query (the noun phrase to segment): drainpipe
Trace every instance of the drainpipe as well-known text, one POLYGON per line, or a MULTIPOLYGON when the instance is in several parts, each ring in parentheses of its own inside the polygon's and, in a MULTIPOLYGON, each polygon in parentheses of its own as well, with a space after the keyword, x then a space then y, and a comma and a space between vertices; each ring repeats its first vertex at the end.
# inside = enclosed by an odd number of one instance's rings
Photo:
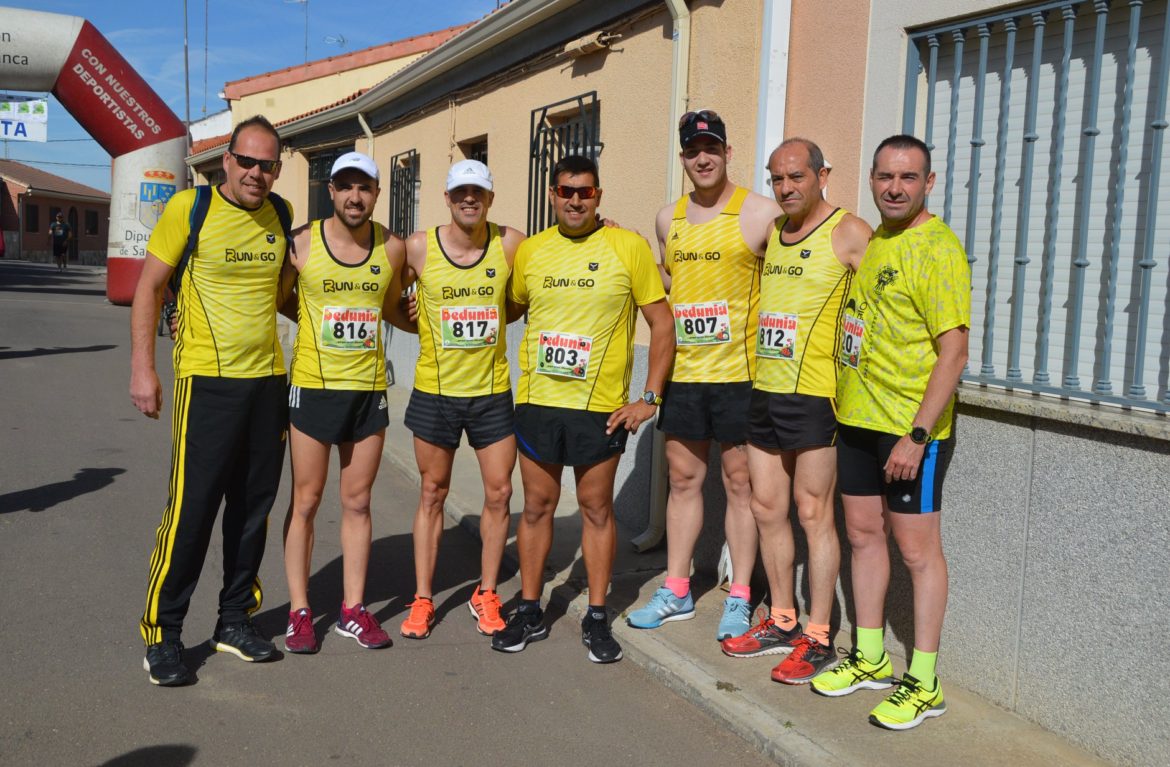
MULTIPOLYGON (((690 12, 684 0, 664 0, 672 16, 672 81, 668 135, 666 203, 681 197, 683 174, 673 140, 678 122, 687 109, 689 88, 689 60, 691 40, 690 25, 690 12)), ((656 427, 651 430, 652 440, 649 516, 647 529, 630 541, 637 552, 644 552, 658 545, 665 535, 667 498, 669 485, 664 436, 656 427)))
POLYGON ((357 112, 357 119, 367 139, 367 149, 366 154, 372 158, 374 154, 374 135, 364 116, 361 112, 357 112))
POLYGON ((756 133, 756 154, 755 191, 767 196, 772 194, 766 162, 770 151, 784 139, 787 79, 792 4, 791 0, 765 0, 760 60, 759 94, 756 133))

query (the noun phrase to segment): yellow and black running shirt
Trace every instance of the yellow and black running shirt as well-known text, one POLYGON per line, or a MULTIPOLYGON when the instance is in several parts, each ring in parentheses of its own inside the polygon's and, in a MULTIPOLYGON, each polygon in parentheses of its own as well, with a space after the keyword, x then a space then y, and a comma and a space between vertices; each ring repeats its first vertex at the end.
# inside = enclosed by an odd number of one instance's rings
POLYGON ((482 257, 473 264, 463 266, 452 262, 443 249, 436 228, 427 232, 426 260, 418 281, 418 328, 420 351, 415 373, 415 388, 426 393, 462 397, 490 395, 510 390, 509 364, 506 356, 505 317, 506 288, 510 270, 504 251, 498 225, 489 222, 487 242, 482 257))
MULTIPOLYGON (((213 188, 205 221, 199 233, 197 246, 184 270, 177 298, 179 321, 173 355, 176 378, 195 375, 234 378, 251 378, 285 374, 284 358, 276 333, 276 305, 280 273, 286 253, 286 240, 274 205, 267 199, 256 211, 243 208, 223 197, 218 187, 213 188)), ((196 190, 187 188, 170 198, 149 240, 147 250, 169 266, 177 266, 187 242, 196 190)))
POLYGON ((332 255, 324 236, 324 219, 311 224, 309 255, 297 279, 299 321, 293 355, 291 383, 302 388, 359 391, 378 391, 386 388, 385 355, 381 340, 381 310, 393 273, 385 251, 385 229, 372 220, 371 248, 365 259, 357 264, 343 264, 332 255))
POLYGON ((671 381, 719 383, 747 381, 754 377, 757 310, 759 295, 760 260, 744 240, 740 228, 740 211, 749 191, 738 187, 725 208, 712 221, 696 225, 688 222, 686 216, 688 196, 683 196, 676 204, 666 242, 664 268, 671 277, 670 299, 675 321, 677 347, 671 381))
POLYGON ((628 403, 637 308, 666 298, 648 242, 636 233, 614 227, 601 227, 580 238, 568 238, 555 226, 525 240, 518 248, 508 295, 514 302, 528 306, 528 323, 519 356, 521 374, 516 395, 517 403, 610 413, 628 403))
POLYGON ((811 232, 795 242, 785 243, 783 237, 784 218, 769 241, 762 271, 756 351, 757 367, 754 389, 783 394, 795 393, 832 398, 836 396, 838 362, 836 353, 839 348, 843 305, 851 282, 852 270, 842 264, 833 251, 831 234, 847 213, 839 208, 811 232))

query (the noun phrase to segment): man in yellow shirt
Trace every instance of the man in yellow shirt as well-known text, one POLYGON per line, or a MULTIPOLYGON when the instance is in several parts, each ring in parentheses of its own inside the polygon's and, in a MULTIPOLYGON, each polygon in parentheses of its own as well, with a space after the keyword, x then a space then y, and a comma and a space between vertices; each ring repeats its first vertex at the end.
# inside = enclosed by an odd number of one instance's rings
POLYGON ((875 153, 869 182, 882 220, 867 249, 845 304, 840 351, 842 368, 838 383, 838 473, 850 545, 857 642, 845 661, 811 680, 814 692, 839 697, 861 688, 886 689, 895 684, 890 661, 883 648, 884 606, 889 579, 888 535, 892 533, 910 574, 913 588, 914 648, 909 670, 897 682, 898 688, 869 714, 871 724, 903 731, 947 710, 935 667, 947 597, 948 579, 940 532, 942 487, 953 448, 952 423, 956 388, 967 360, 970 317, 970 268, 961 244, 949 227, 925 208, 934 180, 928 146, 913 136, 897 135, 882 141, 875 153))
POLYGON ((667 580, 646 605, 628 615, 630 626, 651 630, 669 621, 690 619, 695 614, 689 581, 694 549, 703 526, 703 491, 711 442, 718 442, 726 501, 724 528, 733 571, 731 590, 715 635, 720 640, 749 630, 751 609, 749 583, 756 557, 757 533, 750 507, 751 492, 746 449, 750 395, 755 369, 755 344, 760 267, 772 225, 781 212, 775 201, 733 184, 726 170, 732 154, 723 120, 711 109, 685 113, 679 124, 680 160, 695 190, 660 210, 655 220, 664 282, 669 292, 677 338, 677 352, 657 427, 665 433, 670 486, 667 508, 667 580))
POLYGON ((524 508, 517 532, 522 588, 518 609, 492 640, 493 650, 517 652, 548 635, 540 605, 544 567, 552 543, 553 523, 564 465, 573 467, 582 522, 582 550, 588 578, 589 606, 582 624, 582 639, 592 662, 607 663, 622 659, 621 645, 611 635, 605 606, 616 543, 613 504, 615 472, 628 435, 653 415, 674 353, 674 332, 669 310, 648 243, 636 233, 599 223, 596 216, 602 193, 596 164, 588 158, 570 155, 555 165, 549 195, 558 224, 524 241, 517 252, 508 294, 510 300, 528 310, 528 323, 519 356, 521 373, 516 395, 516 431, 524 493, 524 508), (642 398, 628 403, 637 309, 650 325, 649 365, 642 398))
MULTIPOLYGON (((182 661, 181 628, 202 567, 219 508, 223 501, 224 581, 212 647, 250 661, 272 660, 276 647, 257 633, 249 618, 261 605, 262 591, 257 575, 265 548, 267 519, 279 485, 288 417, 285 366, 276 331, 279 279, 287 248, 281 218, 269 193, 280 171, 281 140, 272 125, 260 115, 237 124, 223 157, 224 183, 213 189, 206 217, 178 290, 179 321, 173 356, 175 371, 169 501, 158 529, 151 559, 146 607, 139 627, 148 650, 144 662, 153 684, 178 687, 195 679, 182 661)), ((155 331, 164 290, 187 245, 195 189, 172 196, 151 236, 131 310, 131 400, 148 417, 157 419, 163 400, 154 355, 155 331)))
POLYGON ((410 612, 399 630, 405 638, 426 639, 434 623, 433 582, 443 524, 443 506, 450 487, 453 462, 464 432, 478 459, 484 490, 484 503, 480 521, 481 577, 468 603, 479 633, 490 636, 504 627, 496 585, 510 522, 511 478, 516 459, 510 374, 506 351, 505 324, 521 315, 507 310, 506 288, 516 250, 525 236, 520 230, 490 222, 487 217, 494 198, 493 177, 486 164, 464 159, 449 168, 444 195, 451 221, 432 230, 415 232, 407 240, 406 284, 416 283, 420 353, 405 423, 412 432, 421 488, 413 529, 416 586, 410 612))

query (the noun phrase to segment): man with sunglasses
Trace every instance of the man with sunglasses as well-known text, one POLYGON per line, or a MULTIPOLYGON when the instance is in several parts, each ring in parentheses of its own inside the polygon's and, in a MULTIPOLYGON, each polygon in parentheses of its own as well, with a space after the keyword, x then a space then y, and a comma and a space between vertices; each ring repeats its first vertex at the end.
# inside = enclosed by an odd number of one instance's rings
POLYGON ((493 180, 489 167, 476 160, 461 160, 449 168, 444 199, 450 213, 450 223, 414 233, 407 239, 406 285, 417 281, 418 330, 420 346, 413 389, 404 422, 412 432, 421 488, 413 529, 416 588, 410 611, 399 632, 407 638, 426 639, 434 623, 433 580, 443 526, 443 506, 450 487, 453 462, 465 431, 478 460, 484 491, 484 504, 480 521, 481 578, 468 603, 479 633, 490 636, 504 627, 496 585, 510 522, 511 477, 516 461, 511 384, 505 337, 506 324, 521 314, 507 311, 506 288, 516 250, 525 236, 519 230, 489 222, 488 213, 494 199, 493 180))
POLYGON ((665 433, 670 483, 667 511, 667 569, 665 585, 656 591, 647 605, 629 614, 627 621, 634 628, 653 629, 669 621, 692 619, 695 611, 690 589, 691 558, 703 525, 703 490, 711 441, 719 444, 724 489, 726 493, 725 533, 732 564, 732 583, 715 636, 719 641, 748 631, 751 611, 749 583, 756 556, 757 534, 750 507, 751 493, 746 449, 749 404, 754 375, 760 266, 773 223, 782 211, 774 201, 735 185, 728 177, 727 167, 732 154, 723 120, 712 110, 685 113, 679 124, 682 165, 695 190, 659 211, 656 222, 663 280, 670 294, 677 339, 676 357, 657 426, 665 433))
POLYGON ((382 319, 404 329, 413 328, 398 305, 405 254, 402 240, 371 219, 380 192, 378 168, 372 157, 351 151, 334 160, 328 188, 334 208, 333 217, 313 222, 296 231, 285 279, 296 278, 298 326, 292 363, 289 396, 292 497, 284 527, 285 568, 291 608, 284 643, 289 653, 317 653, 318 643, 307 595, 315 521, 326 482, 332 445, 336 445, 340 464, 340 533, 343 567, 342 600, 334 632, 372 650, 390 645, 391 639, 363 603, 372 536, 370 493, 380 465, 388 416, 386 389, 385 350, 381 340, 382 319))
MULTIPOLYGON (((237 124, 223 158, 224 182, 212 190, 208 211, 178 289, 179 322, 173 356, 175 371, 169 498, 151 556, 146 607, 139 626, 148 651, 144 662, 152 684, 177 687, 195 679, 182 660, 181 627, 201 570, 220 505, 224 505, 222 528, 224 577, 212 647, 250 661, 272 660, 276 647, 257 633, 249 617, 261 606, 262 590, 257 575, 265 547, 267 518, 276 495, 283 463, 287 408, 285 365, 275 329, 280 277, 287 249, 284 229, 269 192, 280 171, 281 141, 273 126, 260 115, 237 124)), ((188 244, 195 190, 183 190, 169 201, 149 241, 131 312, 131 397, 136 409, 156 420, 162 407, 162 392, 155 366, 154 337, 163 293, 188 244)))
POLYGON ((634 232, 604 225, 595 218, 601 195, 597 166, 589 157, 567 155, 555 164, 549 196, 558 224, 523 241, 517 253, 507 297, 528 310, 528 322, 520 355, 521 376, 516 393, 516 431, 524 493, 524 507, 517 534, 521 574, 521 596, 517 610, 491 642, 496 651, 517 652, 548 635, 540 605, 544 568, 552 541, 554 513, 559 500, 563 466, 573 466, 582 521, 582 551, 588 579, 588 610, 582 622, 582 640, 593 663, 609 663, 622 659, 621 645, 611 635, 606 606, 616 542, 613 502, 615 472, 628 435, 654 415, 674 351, 674 333, 665 295, 648 243, 634 232), (630 404, 628 398, 637 308, 650 326, 649 362, 643 397, 630 404))

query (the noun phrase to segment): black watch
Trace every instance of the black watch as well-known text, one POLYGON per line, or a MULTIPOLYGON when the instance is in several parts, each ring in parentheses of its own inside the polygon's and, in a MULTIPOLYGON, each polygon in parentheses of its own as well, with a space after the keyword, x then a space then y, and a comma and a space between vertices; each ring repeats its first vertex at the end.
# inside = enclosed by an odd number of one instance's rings
POLYGON ((647 390, 642 394, 641 399, 646 403, 654 406, 658 406, 662 404, 662 397, 651 390, 647 390))
POLYGON ((919 426, 915 426, 910 433, 911 440, 916 444, 921 445, 925 445, 932 441, 932 437, 929 430, 919 426))

